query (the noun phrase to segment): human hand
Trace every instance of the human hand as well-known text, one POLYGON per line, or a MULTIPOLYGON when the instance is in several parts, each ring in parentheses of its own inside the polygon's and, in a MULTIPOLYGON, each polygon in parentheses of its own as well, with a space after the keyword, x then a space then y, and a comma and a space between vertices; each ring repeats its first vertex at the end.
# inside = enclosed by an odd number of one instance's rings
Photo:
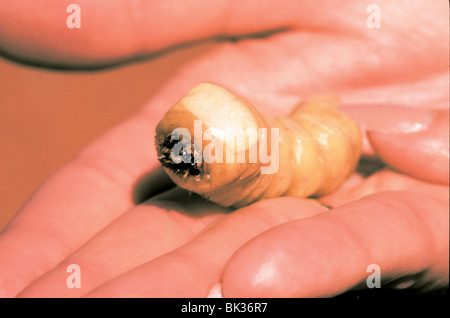
POLYGON ((447 41, 437 41, 446 34, 446 2, 428 9, 423 2, 406 2, 399 12, 400 3, 379 2, 382 12, 382 29, 368 29, 366 6, 360 3, 342 5, 336 1, 293 2, 237 3, 219 1, 213 6, 196 2, 186 2, 182 10, 174 4, 160 5, 156 1, 148 8, 125 8, 128 2, 110 1, 107 9, 93 1, 78 1, 82 11, 82 28, 75 33, 54 17, 66 11, 52 3, 37 16, 30 2, 16 1, 2 5, 11 9, 0 12, 0 46, 3 52, 28 62, 76 67, 91 67, 114 64, 135 59, 183 42, 193 42, 220 34, 248 34, 287 27, 285 31, 262 38, 242 38, 233 44, 227 41, 213 42, 204 53, 186 63, 140 112, 93 143, 43 184, 0 237, 0 294, 4 296, 70 297, 87 296, 204 297, 215 284, 222 282, 223 296, 302 296, 335 295, 364 283, 368 264, 378 264, 386 280, 415 278, 415 287, 437 288, 448 285, 448 154, 439 150, 448 148, 448 122, 430 121, 429 109, 448 107, 447 41), (233 212, 176 189, 167 190, 171 185, 161 172, 153 146, 155 126, 166 110, 191 87, 202 81, 218 82, 247 98, 267 115, 287 114, 297 102, 311 95, 333 92, 346 104, 372 104, 364 112, 358 113, 362 106, 344 108, 363 126, 370 128, 423 129, 415 134, 397 135, 371 132, 365 144, 367 155, 374 151, 404 175, 388 169, 365 178, 355 174, 341 189, 325 198, 337 208, 330 211, 307 200, 292 198, 266 200, 233 212), (66 286, 68 264, 78 264, 81 270, 81 289, 66 286), (406 143, 418 159, 413 168, 401 151, 406 143), (446 145, 430 149, 409 143, 423 140, 446 145), (144 193, 148 200, 135 206, 132 198, 134 193, 144 193), (407 192, 388 192, 361 199, 365 195, 387 190, 403 190, 407 192), (37 31, 31 16, 46 22, 37 31), (427 22, 427 29, 418 23, 419 16, 427 22), (416 110, 399 109, 394 105, 407 106, 416 110), (439 176, 443 169, 447 169, 443 179, 439 176), (35 39, 28 36, 41 32, 35 39))

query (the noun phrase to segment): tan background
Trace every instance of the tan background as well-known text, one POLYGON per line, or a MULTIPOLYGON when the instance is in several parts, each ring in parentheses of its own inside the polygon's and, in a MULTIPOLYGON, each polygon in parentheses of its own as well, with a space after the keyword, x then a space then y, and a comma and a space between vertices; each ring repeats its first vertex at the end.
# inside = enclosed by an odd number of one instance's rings
POLYGON ((61 72, 30 67, 11 62, 0 57, 0 209, 0 231, 7 223, 48 175, 66 162, 84 146, 101 133, 127 117, 144 104, 173 73, 187 60, 199 53, 202 47, 184 49, 153 60, 92 73, 61 72))

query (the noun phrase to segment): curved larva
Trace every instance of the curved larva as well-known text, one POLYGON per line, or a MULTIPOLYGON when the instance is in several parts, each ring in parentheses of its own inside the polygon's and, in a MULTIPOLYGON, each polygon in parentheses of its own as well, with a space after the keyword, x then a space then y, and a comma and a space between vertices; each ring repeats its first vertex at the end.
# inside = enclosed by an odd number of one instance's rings
POLYGON ((202 195, 212 201, 225 206, 244 206, 261 199, 280 196, 295 196, 300 197, 319 196, 334 191, 354 170, 361 155, 361 135, 358 126, 349 118, 337 109, 335 100, 328 98, 313 99, 300 104, 290 116, 277 118, 265 118, 247 101, 224 88, 210 83, 201 83, 191 90, 168 111, 156 128, 156 145, 158 157, 169 176, 179 186, 202 195), (255 160, 255 154, 260 155, 256 150, 263 144, 262 136, 267 136, 266 144, 268 149, 274 150, 278 144, 278 151, 270 154, 274 164, 278 158, 278 169, 271 173, 261 173, 270 165, 259 157, 255 160), (190 135, 189 147, 181 148, 180 140, 174 138, 174 132, 184 132, 190 135), (175 148, 186 161, 174 162, 172 154, 175 148), (246 142, 239 149, 231 141, 235 137, 246 142), (213 163, 201 155, 208 153, 218 156, 213 163), (266 128, 268 135, 259 135, 260 128, 266 128), (222 145, 222 162, 220 162, 220 145, 222 145), (194 163, 194 157, 202 161, 194 163), (225 158, 227 152, 233 155, 225 158), (246 157, 238 157, 244 152, 246 157))

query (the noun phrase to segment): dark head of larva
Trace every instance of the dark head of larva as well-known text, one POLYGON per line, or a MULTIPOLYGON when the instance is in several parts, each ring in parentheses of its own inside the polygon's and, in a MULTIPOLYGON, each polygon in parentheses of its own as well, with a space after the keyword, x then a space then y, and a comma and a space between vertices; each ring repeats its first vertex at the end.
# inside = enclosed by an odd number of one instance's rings
POLYGON ((172 161, 171 157, 171 153, 173 148, 180 140, 172 140, 171 135, 168 135, 164 140, 162 145, 160 145, 161 153, 158 159, 164 167, 168 168, 173 172, 177 174, 181 174, 186 175, 186 174, 193 175, 199 175, 200 171, 198 167, 198 163, 194 163, 194 155, 192 151, 187 147, 181 148, 179 154, 183 159, 180 163, 176 163, 172 161))

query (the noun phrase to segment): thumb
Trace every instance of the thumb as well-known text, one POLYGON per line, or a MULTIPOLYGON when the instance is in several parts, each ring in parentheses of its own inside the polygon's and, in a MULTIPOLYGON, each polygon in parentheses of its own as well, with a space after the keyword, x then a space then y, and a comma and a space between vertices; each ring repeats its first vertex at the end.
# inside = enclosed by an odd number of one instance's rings
POLYGON ((154 54, 173 46, 212 37, 221 34, 247 34, 282 27, 286 16, 280 9, 280 5, 275 1, 267 1, 263 4, 252 0, 241 3, 225 0, 212 1, 204 0, 170 1, 129 1, 119 0, 101 1, 77 0, 75 6, 68 7, 70 2, 45 0, 41 1, 30 1, 26 0, 8 1, 0 1, 0 53, 28 63, 53 67, 71 68, 75 67, 90 68, 111 65, 132 59, 137 59, 154 54), (248 19, 249 12, 259 19, 248 19), (69 25, 78 18, 79 25, 69 25), (273 15, 275 9, 279 14, 273 15))

